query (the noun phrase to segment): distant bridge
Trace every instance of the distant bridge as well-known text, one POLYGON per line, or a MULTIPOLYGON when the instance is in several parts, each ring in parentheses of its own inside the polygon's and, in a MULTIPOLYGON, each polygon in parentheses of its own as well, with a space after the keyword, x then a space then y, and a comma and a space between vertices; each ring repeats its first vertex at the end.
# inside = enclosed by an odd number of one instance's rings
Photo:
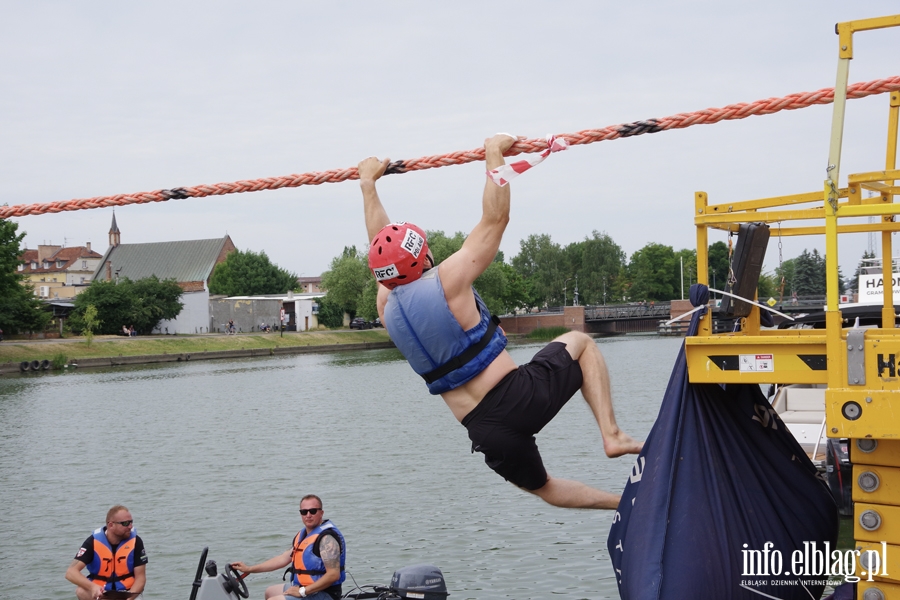
POLYGON ((502 326, 507 332, 526 334, 538 328, 562 327, 591 334, 604 335, 615 335, 627 333, 656 332, 660 321, 670 319, 671 302, 660 303, 628 304, 600 306, 570 306, 548 307, 538 312, 519 315, 509 315, 502 317, 502 326))
MULTIPOLYGON (((672 335, 684 335, 689 318, 666 327, 660 324, 693 309, 688 300, 675 300, 670 302, 652 302, 591 306, 560 306, 544 308, 540 312, 517 315, 502 316, 502 326, 507 332, 525 334, 539 328, 561 327, 596 335, 618 335, 628 333, 646 333, 655 332, 672 335)), ((774 309, 787 314, 806 313, 821 310, 825 303, 825 296, 808 296, 793 300, 789 298, 775 305, 774 309)), ((715 331, 722 331, 731 326, 731 319, 720 322, 715 320, 715 331)), ((715 318, 717 309, 712 311, 715 318)), ((783 320, 776 316, 776 321, 783 320)))
POLYGON ((671 302, 650 302, 619 305, 591 306, 584 307, 585 332, 590 333, 611 335, 627 333, 650 332, 657 332, 660 320, 667 320, 671 318, 671 302))

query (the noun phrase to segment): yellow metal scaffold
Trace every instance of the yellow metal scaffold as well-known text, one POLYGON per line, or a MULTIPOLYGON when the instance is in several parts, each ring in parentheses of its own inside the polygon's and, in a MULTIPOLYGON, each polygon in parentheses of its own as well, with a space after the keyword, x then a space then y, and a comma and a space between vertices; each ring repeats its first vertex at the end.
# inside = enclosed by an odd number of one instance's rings
POLYGON ((710 204, 706 192, 696 192, 694 220, 697 234, 698 282, 708 284, 708 228, 736 232, 743 223, 778 223, 771 236, 825 235, 827 294, 824 329, 767 330, 760 327, 760 309, 755 305, 736 333, 712 334, 712 316, 704 316, 697 336, 686 339, 686 352, 691 383, 727 383, 826 384, 825 401, 827 435, 834 438, 848 438, 853 466, 854 535, 857 551, 876 550, 888 560, 869 578, 870 565, 857 563, 857 597, 862 600, 900 600, 900 336, 891 288, 893 274, 892 232, 900 231, 900 204, 893 203, 900 190, 900 171, 896 167, 900 91, 890 94, 885 170, 849 175, 846 188, 839 188, 840 160, 850 60, 853 56, 853 33, 900 26, 900 15, 837 24, 839 55, 830 147, 824 191, 721 204, 710 204), (838 241, 840 234, 881 231, 882 271, 885 292, 879 328, 857 328, 843 320, 839 304, 838 273, 838 241), (771 357, 771 370, 761 371, 741 367, 759 355, 771 357), (858 222, 860 217, 881 217, 873 223, 858 222), (876 195, 864 198, 863 189, 876 195), (840 221, 855 218, 857 222, 840 221))

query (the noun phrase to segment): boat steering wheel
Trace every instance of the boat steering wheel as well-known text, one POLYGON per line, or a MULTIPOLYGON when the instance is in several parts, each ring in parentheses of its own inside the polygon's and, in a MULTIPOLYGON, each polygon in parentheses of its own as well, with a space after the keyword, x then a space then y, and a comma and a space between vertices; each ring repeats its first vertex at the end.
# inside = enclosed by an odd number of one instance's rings
POLYGON ((236 569, 229 564, 225 566, 222 574, 225 584, 224 586, 227 592, 234 592, 237 596, 245 599, 249 597, 249 591, 246 583, 236 569))

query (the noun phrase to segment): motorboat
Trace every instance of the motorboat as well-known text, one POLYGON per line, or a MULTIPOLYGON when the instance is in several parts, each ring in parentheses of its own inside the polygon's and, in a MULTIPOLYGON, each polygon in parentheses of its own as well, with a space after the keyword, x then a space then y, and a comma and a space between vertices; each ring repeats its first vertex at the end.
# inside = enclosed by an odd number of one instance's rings
MULTIPOLYGON (((390 584, 386 586, 373 585, 357 586, 343 594, 342 598, 357 600, 371 599, 378 600, 443 600, 449 595, 443 575, 439 568, 431 565, 421 564, 400 568, 393 573, 390 584)), ((202 550, 191 592, 190 600, 232 600, 249 597, 249 590, 243 576, 227 562, 221 569, 214 560, 208 560, 208 546, 202 550)))

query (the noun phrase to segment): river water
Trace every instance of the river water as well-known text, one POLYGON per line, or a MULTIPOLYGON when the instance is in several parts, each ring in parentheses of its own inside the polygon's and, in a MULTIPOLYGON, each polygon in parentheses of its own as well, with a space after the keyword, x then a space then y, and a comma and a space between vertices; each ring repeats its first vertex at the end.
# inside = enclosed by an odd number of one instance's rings
MULTIPOLYGON (((3 377, 0 387, 0 597, 20 600, 75 597, 64 573, 84 538, 102 523, 109 506, 119 503, 129 506, 149 554, 147 600, 188 598, 202 547, 221 565, 238 559, 253 564, 285 551, 302 525, 297 510, 301 495, 314 492, 324 499, 325 515, 341 528, 348 542, 347 571, 357 583, 387 585, 396 568, 424 563, 442 568, 452 599, 618 598, 605 544, 613 512, 554 508, 513 487, 486 467, 481 454, 471 454, 466 432, 438 397, 432 397, 395 349, 343 353, 187 363, 3 377)), ((597 341, 609 364, 619 426, 642 439, 652 427, 681 339, 628 336, 597 341)), ((606 459, 593 416, 578 394, 537 437, 549 473, 620 492, 632 467, 632 458, 606 459)), ((250 598, 262 598, 265 587, 280 581, 280 572, 248 576, 250 598)), ((526 362, 540 345, 510 347, 517 362, 526 362)))

